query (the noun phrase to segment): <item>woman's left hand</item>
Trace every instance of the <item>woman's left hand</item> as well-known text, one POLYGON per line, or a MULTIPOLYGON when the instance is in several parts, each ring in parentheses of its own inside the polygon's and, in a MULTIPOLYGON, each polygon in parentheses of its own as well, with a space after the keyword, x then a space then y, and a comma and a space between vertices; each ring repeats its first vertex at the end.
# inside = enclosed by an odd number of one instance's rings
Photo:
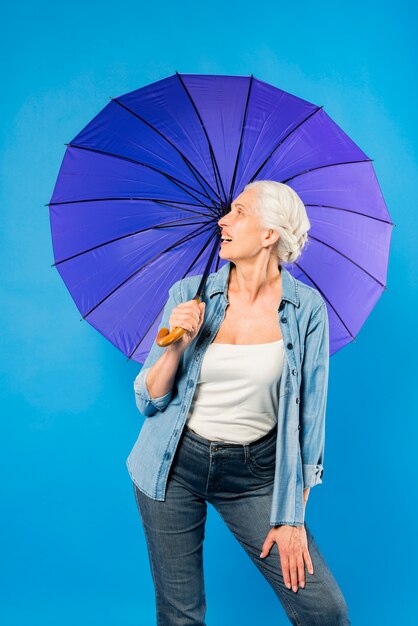
POLYGON ((309 573, 313 575, 313 567, 308 548, 307 536, 305 526, 299 526, 281 525, 270 530, 263 545, 260 557, 265 558, 270 552, 273 545, 277 544, 279 552, 284 581, 289 590, 292 586, 294 592, 298 591, 298 581, 302 589, 305 585, 305 578, 304 563, 306 563, 309 573))

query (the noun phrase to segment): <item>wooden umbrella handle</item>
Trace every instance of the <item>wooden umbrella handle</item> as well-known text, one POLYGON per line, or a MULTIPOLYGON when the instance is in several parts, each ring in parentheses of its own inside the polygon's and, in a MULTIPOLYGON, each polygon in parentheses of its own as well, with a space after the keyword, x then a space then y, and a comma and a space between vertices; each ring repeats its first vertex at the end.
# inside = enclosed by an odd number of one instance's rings
MULTIPOLYGON (((171 332, 166 328, 161 328, 157 335, 156 340, 157 345, 161 347, 166 347, 178 341, 181 337, 186 331, 186 329, 179 327, 175 327, 171 332)), ((194 299, 198 305, 201 301, 198 295, 194 299)))

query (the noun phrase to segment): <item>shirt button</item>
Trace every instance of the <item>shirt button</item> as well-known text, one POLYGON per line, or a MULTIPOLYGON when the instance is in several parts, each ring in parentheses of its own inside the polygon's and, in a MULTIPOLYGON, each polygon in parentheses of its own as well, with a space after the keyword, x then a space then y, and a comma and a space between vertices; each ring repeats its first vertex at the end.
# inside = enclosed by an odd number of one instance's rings
POLYGON ((301 430, 301 426, 299 423, 298 428, 298 430, 301 430))
POLYGON ((281 319, 282 323, 286 323, 287 322, 287 318, 285 317, 284 317, 281 319))
POLYGON ((279 311, 281 311, 284 307, 284 301, 282 301, 279 306, 279 311))
POLYGON ((293 348, 293 344, 292 343, 288 343, 287 346, 288 349, 292 349, 293 348))
POLYGON ((189 379, 187 384, 188 384, 189 387, 192 387, 193 385, 193 381, 190 379, 189 379))
POLYGON ((164 459, 170 459, 171 455, 170 452, 165 452, 164 457, 164 459))
POLYGON ((300 398, 296 398, 296 403, 300 403, 300 398))
POLYGON ((293 369, 292 372, 293 375, 296 375, 297 374, 297 370, 295 369, 293 369))

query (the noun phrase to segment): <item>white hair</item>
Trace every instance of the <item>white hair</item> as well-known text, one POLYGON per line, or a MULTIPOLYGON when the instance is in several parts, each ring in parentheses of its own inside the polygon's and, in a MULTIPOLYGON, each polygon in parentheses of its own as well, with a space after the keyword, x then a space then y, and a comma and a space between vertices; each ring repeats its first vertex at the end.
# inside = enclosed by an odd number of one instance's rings
POLYGON ((311 226, 304 204, 298 194, 289 185, 269 180, 258 180, 246 185, 244 191, 248 189, 254 189, 256 193, 255 209, 259 213, 262 228, 271 229, 280 235, 278 240, 272 247, 272 252, 277 258, 279 262, 290 263, 295 261, 301 254, 308 241, 307 232, 311 226))

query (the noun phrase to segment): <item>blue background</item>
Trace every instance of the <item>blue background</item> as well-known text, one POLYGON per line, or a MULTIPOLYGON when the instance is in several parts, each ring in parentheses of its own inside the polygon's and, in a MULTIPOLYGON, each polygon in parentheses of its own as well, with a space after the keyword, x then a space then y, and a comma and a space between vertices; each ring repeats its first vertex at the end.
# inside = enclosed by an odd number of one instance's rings
MULTIPOLYGON (((347 600, 353 625, 386 625, 418 622, 417 602, 412 598, 417 586, 416 500, 417 396, 416 370, 417 240, 417 85, 416 6, 402 0, 395 3, 353 1, 340 9, 330 2, 282 3, 271 1, 199 4, 188 2, 74 2, 65 4, 46 2, 7 4, 1 40, 3 96, 0 103, 1 181, 1 266, 2 270, 1 329, 1 475, 1 619, 4 625, 152 626, 155 622, 154 593, 143 532, 125 462, 143 421, 135 406, 132 382, 139 370, 81 318, 53 264, 48 207, 65 146, 110 99, 176 72, 254 75, 285 90, 322 106, 372 159, 395 227, 393 233, 386 290, 355 341, 331 358, 324 482, 311 490, 306 519, 347 600)), ((209 626, 289 623, 275 594, 210 506, 204 553, 209 626)))

